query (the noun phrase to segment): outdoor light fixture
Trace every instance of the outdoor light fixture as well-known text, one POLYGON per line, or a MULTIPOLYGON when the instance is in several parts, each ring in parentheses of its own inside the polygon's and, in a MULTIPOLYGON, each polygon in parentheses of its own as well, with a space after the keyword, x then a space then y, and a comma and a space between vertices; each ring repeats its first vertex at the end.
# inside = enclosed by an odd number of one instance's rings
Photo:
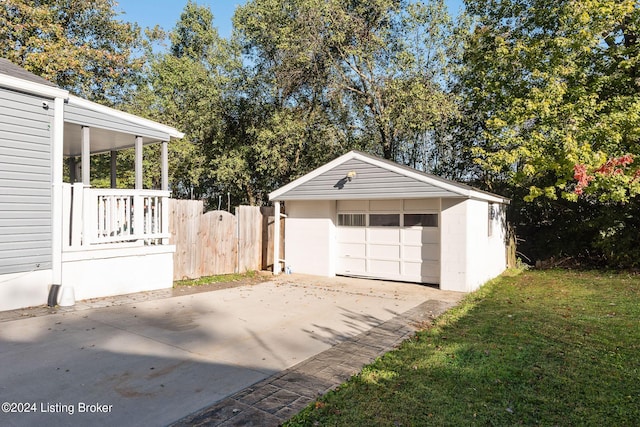
POLYGON ((348 181, 352 181, 356 176, 357 175, 356 171, 354 171, 352 170, 347 173, 346 177, 348 181))
POLYGON ((492 204, 490 204, 489 207, 489 215, 491 220, 493 220, 497 217, 497 213, 494 205, 492 204))

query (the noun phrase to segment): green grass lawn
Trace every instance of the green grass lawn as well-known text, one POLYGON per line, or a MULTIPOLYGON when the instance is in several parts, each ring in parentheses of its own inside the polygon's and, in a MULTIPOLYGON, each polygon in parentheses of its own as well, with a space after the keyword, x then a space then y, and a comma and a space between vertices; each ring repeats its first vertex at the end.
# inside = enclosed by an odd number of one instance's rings
POLYGON ((385 355, 334 391, 329 393, 297 415, 286 425, 403 426, 447 425, 553 425, 634 426, 640 424, 640 276, 621 273, 558 271, 528 271, 518 275, 498 278, 469 296, 457 307, 442 316, 430 327, 404 343, 400 348, 385 355))

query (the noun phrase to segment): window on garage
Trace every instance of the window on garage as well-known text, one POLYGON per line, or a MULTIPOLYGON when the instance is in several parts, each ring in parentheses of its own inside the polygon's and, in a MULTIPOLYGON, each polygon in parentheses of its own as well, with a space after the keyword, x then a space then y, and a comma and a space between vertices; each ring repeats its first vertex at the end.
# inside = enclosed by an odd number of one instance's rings
POLYGON ((438 227, 438 214, 404 214, 404 226, 413 226, 434 227, 438 227))
POLYGON ((338 214, 338 226, 366 226, 366 214, 338 214))
POLYGON ((369 226, 394 226, 396 227, 400 225, 400 214, 369 214, 369 226))

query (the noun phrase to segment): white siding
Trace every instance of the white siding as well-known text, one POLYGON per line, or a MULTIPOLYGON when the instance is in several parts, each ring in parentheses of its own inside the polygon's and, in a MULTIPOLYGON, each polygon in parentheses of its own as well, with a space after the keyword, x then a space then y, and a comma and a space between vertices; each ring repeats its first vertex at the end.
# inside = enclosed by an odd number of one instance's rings
POLYGON ((0 88, 0 275, 50 269, 52 260, 51 187, 51 119, 53 115, 53 101, 46 99, 0 88), (48 101, 49 109, 44 109, 42 105, 43 101, 48 101))

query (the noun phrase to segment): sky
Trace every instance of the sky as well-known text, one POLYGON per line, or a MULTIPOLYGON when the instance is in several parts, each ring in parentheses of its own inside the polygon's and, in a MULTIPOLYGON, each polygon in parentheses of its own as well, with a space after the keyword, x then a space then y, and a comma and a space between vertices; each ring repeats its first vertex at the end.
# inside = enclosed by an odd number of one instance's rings
MULTIPOLYGON (((141 27, 152 27, 159 24, 164 30, 172 30, 188 0, 115 0, 119 3, 115 9, 125 13, 119 17, 122 21, 134 22, 138 23, 141 27)), ((202 5, 208 5, 214 15, 214 24, 218 29, 220 36, 227 38, 231 35, 232 29, 232 25, 231 20, 237 6, 244 4, 247 0, 196 0, 195 3, 202 5)), ((462 0, 444 0, 449 7, 451 14, 455 16, 462 6, 462 0)))
MULTIPOLYGON (((131 22, 136 22, 142 27, 152 27, 159 24, 163 29, 170 30, 174 27, 188 0, 116 0, 118 5, 115 9, 125 13, 119 16, 120 20, 131 22)), ((245 3, 246 0, 195 0, 196 4, 209 6, 214 16, 214 24, 218 29, 220 36, 227 38, 231 35, 232 29, 231 19, 237 6, 245 3)))

